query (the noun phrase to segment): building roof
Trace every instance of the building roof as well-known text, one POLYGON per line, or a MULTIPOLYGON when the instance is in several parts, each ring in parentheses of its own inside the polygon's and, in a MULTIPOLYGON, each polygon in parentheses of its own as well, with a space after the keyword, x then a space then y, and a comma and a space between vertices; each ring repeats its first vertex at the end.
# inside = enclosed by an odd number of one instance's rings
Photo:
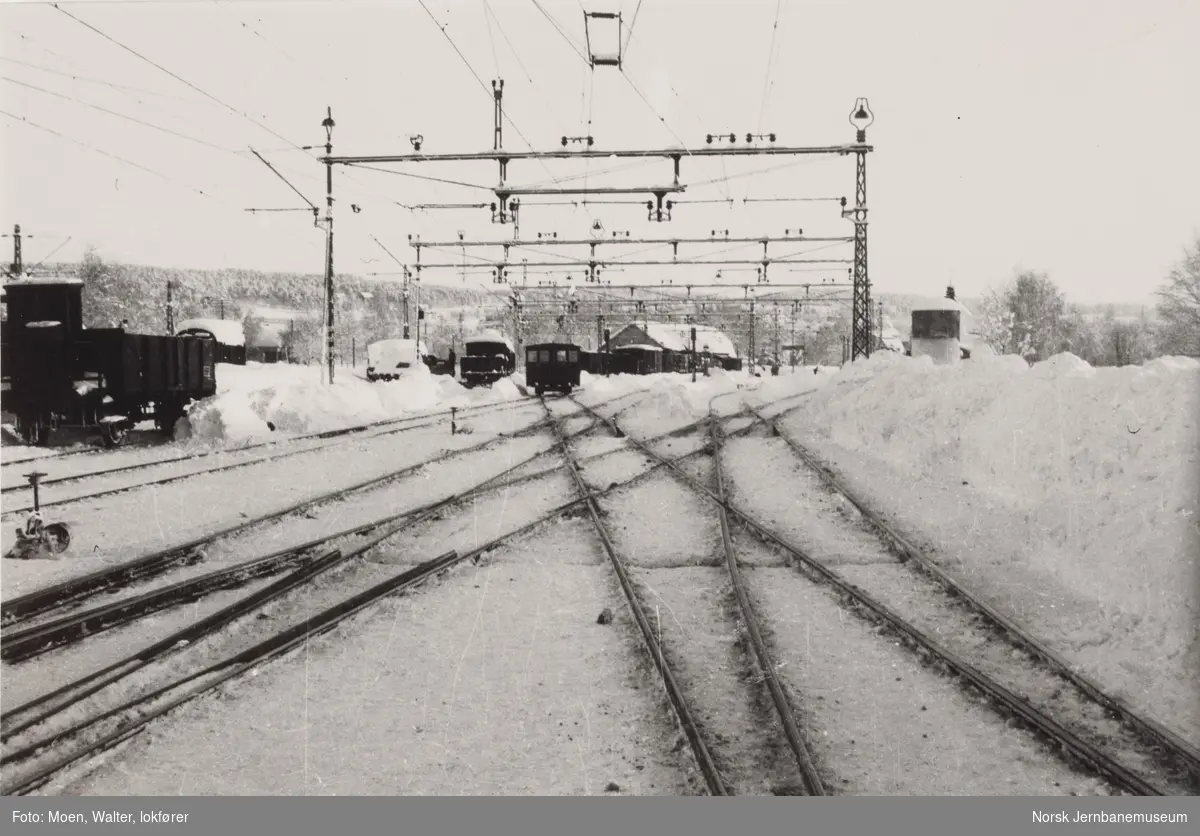
MULTIPOLYGON (((666 350, 681 352, 690 350, 690 325, 648 321, 630 323, 640 329, 653 341, 666 350)), ((737 350, 731 339, 725 334, 712 326, 696 325, 696 347, 698 351, 706 351, 710 354, 737 357, 737 350)))
POLYGON ((662 347, 654 345, 638 344, 628 344, 615 347, 613 350, 614 352, 623 351, 630 351, 634 350, 641 351, 660 352, 664 350, 662 347))
POLYGON ((238 321, 209 318, 186 319, 176 325, 176 335, 187 330, 203 330, 209 332, 221 344, 231 346, 245 346, 245 337, 242 324, 238 321))

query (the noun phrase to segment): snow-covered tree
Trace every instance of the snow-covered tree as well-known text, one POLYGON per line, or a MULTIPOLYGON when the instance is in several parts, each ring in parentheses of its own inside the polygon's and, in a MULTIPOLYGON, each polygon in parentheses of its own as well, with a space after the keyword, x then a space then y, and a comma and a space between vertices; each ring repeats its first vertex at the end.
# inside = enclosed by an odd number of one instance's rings
POLYGON ((1191 246, 1185 249, 1184 257, 1170 272, 1165 283, 1158 292, 1159 299, 1158 312, 1161 320, 1160 331, 1160 348, 1164 353, 1200 356, 1200 233, 1197 233, 1191 246))

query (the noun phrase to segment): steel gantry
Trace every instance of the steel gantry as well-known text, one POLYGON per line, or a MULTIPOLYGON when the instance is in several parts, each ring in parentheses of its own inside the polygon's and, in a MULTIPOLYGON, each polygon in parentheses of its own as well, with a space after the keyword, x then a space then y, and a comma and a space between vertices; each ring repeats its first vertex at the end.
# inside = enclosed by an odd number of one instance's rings
MULTIPOLYGON (((332 380, 333 322, 332 167, 380 164, 495 162, 498 167, 498 183, 490 188, 497 200, 487 205, 494 223, 514 223, 514 242, 449 242, 450 247, 501 245, 505 248, 505 259, 495 265, 495 280, 502 281, 508 265, 507 248, 518 245, 520 197, 545 195, 646 194, 655 198, 645 203, 650 221, 670 222, 675 203, 665 196, 684 192, 687 187, 680 179, 683 158, 828 155, 856 157, 856 188, 854 208, 846 209, 844 198, 842 216, 854 223, 853 283, 854 287, 853 357, 870 356, 871 320, 867 249, 865 157, 873 148, 866 143, 866 129, 873 120, 865 98, 858 99, 849 119, 856 130, 855 143, 823 146, 751 145, 744 146, 711 144, 691 149, 680 146, 662 149, 633 150, 629 149, 597 150, 592 137, 578 148, 569 148, 565 142, 561 149, 521 152, 505 150, 502 144, 503 81, 493 82, 494 149, 481 152, 422 153, 422 137, 410 137, 414 153, 334 156, 327 134, 326 155, 318 160, 327 167, 326 320, 329 374, 332 380), (603 159, 669 159, 673 166, 673 181, 645 186, 557 188, 515 185, 508 182, 508 166, 512 161, 591 160, 603 159)), ((768 264, 822 263, 829 264, 846 262, 841 259, 771 259, 766 256, 766 245, 773 241, 807 241, 819 239, 755 237, 746 243, 763 242, 764 256, 755 261, 700 259, 684 261, 601 262, 595 259, 595 248, 602 240, 585 240, 577 243, 592 246, 592 257, 587 261, 555 263, 525 263, 524 267, 543 266, 560 268, 573 266, 589 268, 589 279, 597 282, 596 271, 605 266, 668 266, 684 264, 756 265, 761 282, 765 282, 768 264)), ((676 248, 681 243, 724 243, 727 239, 660 239, 676 248)), ((462 269, 463 265, 419 264, 420 247, 434 247, 417 241, 418 264, 414 265, 418 282, 421 269, 447 266, 462 269)), ((634 243, 636 239, 603 239, 603 244, 634 243)), ((332 127, 331 114, 324 124, 328 132, 332 127)), ((548 241, 540 240, 532 245, 545 245, 548 241)))

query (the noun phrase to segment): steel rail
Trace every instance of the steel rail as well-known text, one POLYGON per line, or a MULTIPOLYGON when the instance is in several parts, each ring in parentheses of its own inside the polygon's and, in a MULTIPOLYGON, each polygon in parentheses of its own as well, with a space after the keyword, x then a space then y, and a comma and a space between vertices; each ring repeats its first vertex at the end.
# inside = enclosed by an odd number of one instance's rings
MULTIPOLYGON (((323 431, 297 436, 270 440, 247 445, 242 447, 207 450, 155 461, 143 462, 79 474, 40 480, 39 487, 76 481, 162 465, 177 463, 220 454, 237 453, 272 445, 280 445, 315 439, 320 440, 337 437, 392 424, 411 422, 451 415, 450 409, 428 414, 386 419, 366 424, 323 431)), ((490 404, 468 407, 457 411, 460 415, 515 405, 528 400, 523 397, 490 404)), ((28 483, 0 487, 0 494, 32 489, 28 483)), ((260 458, 253 461, 268 461, 282 456, 260 458)), ((215 472, 224 468, 216 468, 196 473, 215 472)), ((4 463, 4 466, 15 465, 22 462, 4 463)), ((313 447, 308 450, 326 449, 324 447, 313 447)), ((44 507, 57 503, 40 503, 44 507)), ((131 487, 158 483, 148 482, 131 487)), ((111 449, 97 452, 113 452, 111 449)), ((421 426, 432 426, 434 422, 421 426)), ((11 510, 4 513, 16 513, 11 510)))
MULTIPOLYGON (((898 632, 936 657, 945 665, 1009 712, 1059 743, 1063 749, 1121 788, 1138 795, 1161 796, 1166 793, 1119 763, 1054 720, 1020 696, 982 672, 911 624, 894 611, 836 573, 751 516, 748 512, 729 501, 723 501, 714 493, 677 466, 668 464, 667 468, 695 491, 724 506, 760 538, 779 547, 834 587, 898 632)), ((661 457, 637 439, 625 436, 651 458, 662 463, 661 457)), ((600 418, 616 432, 619 428, 616 423, 600 418)))
POLYGON ((722 445, 718 416, 710 405, 710 425, 717 496, 719 500, 717 507, 727 568, 756 658, 809 795, 822 796, 827 794, 810 752, 798 728, 790 702, 779 680, 774 663, 759 628, 759 620, 748 594, 732 542, 727 514, 724 504, 726 497, 721 462, 722 445))
POLYGON ((885 540, 891 543, 904 560, 910 561, 952 593, 983 614, 1013 640, 1069 681, 1088 697, 1132 726, 1183 762, 1194 777, 1200 778, 1200 750, 1159 722, 1143 716, 1123 700, 1104 691, 1100 685, 1076 671, 1068 661, 1029 634, 1026 630, 977 596, 949 575, 919 549, 885 522, 882 517, 804 447, 779 429, 775 418, 764 417, 757 410, 750 408, 752 413, 771 428, 823 482, 850 502, 885 540))
POLYGON ((511 435, 501 434, 493 439, 466 447, 447 451, 418 463, 358 483, 310 498, 177 545, 104 569, 46 587, 2 603, 0 613, 7 627, 60 608, 103 590, 127 586, 133 582, 158 576, 178 565, 198 562, 204 558, 198 550, 214 541, 267 522, 380 485, 457 455, 465 455, 528 433, 543 426, 543 420, 511 435))
MULTIPOLYGON (((215 679, 199 685, 161 707, 135 716, 115 730, 61 757, 30 775, 16 780, 0 789, 3 795, 26 794, 51 780, 61 770, 82 759, 113 748, 138 733, 153 721, 182 705, 222 684, 290 651, 301 644, 334 628, 343 620, 357 614, 388 595, 415 586, 429 577, 493 549, 505 541, 523 534, 589 501, 589 497, 582 497, 561 505, 537 519, 462 555, 451 552, 407 571, 328 609, 321 613, 223 661, 177 679, 171 683, 135 698, 30 745, 8 756, 6 763, 22 760, 97 723, 134 709, 198 679, 217 674, 215 679)), ((597 495, 603 495, 641 480, 659 468, 653 467, 621 483, 615 483, 597 495)), ((395 532, 389 532, 352 551, 351 557, 373 548, 395 532)), ((670 461, 681 461, 703 451, 697 450, 670 461)))
POLYGON ((648 652, 662 679, 670 702, 689 742, 698 766, 712 795, 726 797, 729 793, 705 743, 681 688, 665 658, 661 644, 656 637, 638 598, 635 587, 622 559, 618 555, 600 516, 595 494, 585 483, 553 413, 547 404, 546 410, 551 419, 551 425, 559 438, 565 460, 581 497, 578 501, 585 504, 603 547, 616 574, 634 617, 642 634, 648 652))

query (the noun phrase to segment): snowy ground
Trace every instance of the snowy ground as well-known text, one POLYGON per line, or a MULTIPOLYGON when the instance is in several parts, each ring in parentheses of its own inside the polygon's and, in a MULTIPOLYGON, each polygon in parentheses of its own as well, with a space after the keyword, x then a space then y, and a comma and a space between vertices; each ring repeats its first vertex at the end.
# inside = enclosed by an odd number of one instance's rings
MULTIPOLYGON (((728 433, 750 425, 740 409, 763 404, 788 436, 807 445, 954 576, 1147 714, 1200 743, 1197 554, 1200 363, 1166 358, 1138 368, 1092 370, 1067 354, 1029 369, 1016 358, 983 357, 950 368, 888 355, 848 367, 761 378, 720 373, 693 383, 683 375, 584 377, 580 400, 598 405, 636 439, 681 430, 716 408, 728 433)), ((692 794, 701 787, 663 696, 587 516, 548 525, 429 585, 367 611, 310 646, 154 724, 148 735, 46 790, 70 793, 692 794), (604 606, 617 613, 612 625, 595 624, 604 606)), ((738 539, 739 552, 786 680, 801 704, 831 791, 873 794, 1103 793, 958 691, 952 681, 919 666, 762 548, 738 539)), ((604 496, 601 505, 705 726, 719 740, 721 764, 743 793, 777 792, 794 777, 785 757, 769 751, 772 715, 746 695, 755 670, 737 639, 712 507, 662 472, 604 496)), ((452 436, 443 424, 387 437, 357 439, 279 460, 63 507, 77 538, 68 554, 54 561, 2 561, 0 584, 4 599, 218 529, 298 500, 530 427, 545 414, 534 400, 460 421, 471 433, 452 436)), ((390 384, 370 384, 344 371, 331 391, 313 367, 220 367, 221 392, 180 423, 176 445, 99 454, 109 467, 196 449, 221 449, 422 412, 520 398, 520 377, 477 391, 429 374, 390 384)), ((195 574, 444 497, 552 446, 546 431, 426 468, 421 474, 214 545, 195 574)), ((327 579, 307 598, 281 606, 268 623, 316 608, 449 548, 470 549, 576 496, 569 473, 559 470, 540 481, 492 494, 408 532, 360 567, 327 579)), ((829 524, 837 502, 805 480, 782 441, 759 438, 728 444, 726 465, 753 512, 805 547, 835 556, 840 572, 873 572, 878 553, 866 533, 829 524)), ((215 600, 95 637, 89 644, 4 669, 4 702, 28 698, 212 611, 215 600)), ((599 491, 648 470, 651 462, 638 452, 620 452, 582 464, 584 480, 599 491)), ((624 449, 622 443, 600 428, 570 444, 580 458, 624 449)), ((662 455, 681 456, 704 444, 704 428, 654 443, 662 455)), ((552 403, 570 433, 592 422, 568 402, 552 403)), ((196 651, 207 659, 241 641, 226 636, 196 651)), ((708 481, 712 462, 692 456, 683 469, 708 481)), ((36 454, 6 444, 3 463, 36 454)), ((549 455, 522 472, 549 468, 559 459, 549 455)), ((4 549, 18 517, 5 514, 4 549)))
POLYGON ((1031 367, 1015 357, 982 357, 952 367, 883 355, 830 377, 830 385, 801 400, 780 428, 815 451, 899 528, 930 548, 945 568, 1117 693, 1195 742, 1200 742, 1200 520, 1196 479, 1200 473, 1200 362, 1166 357, 1138 367, 1093 369, 1071 355, 1061 355, 1031 367))

